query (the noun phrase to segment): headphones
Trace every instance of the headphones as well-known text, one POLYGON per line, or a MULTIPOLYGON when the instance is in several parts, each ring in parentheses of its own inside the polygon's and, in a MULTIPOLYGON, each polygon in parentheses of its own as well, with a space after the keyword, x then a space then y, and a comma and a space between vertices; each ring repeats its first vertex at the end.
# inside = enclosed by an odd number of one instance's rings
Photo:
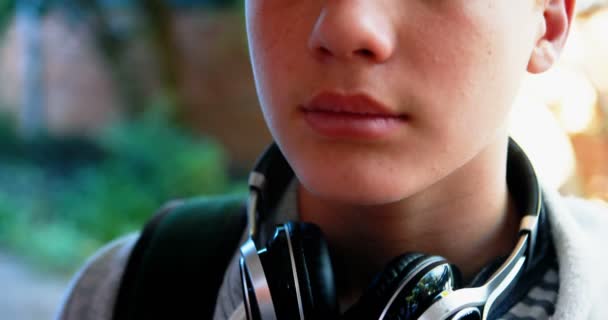
POLYGON ((285 187, 293 177, 293 173, 276 144, 272 144, 259 160, 249 178, 250 191, 247 206, 249 238, 241 247, 240 270, 245 309, 248 320, 319 319, 335 319, 352 316, 357 319, 394 319, 405 320, 414 319, 433 320, 442 319, 459 320, 486 319, 494 302, 507 295, 508 291, 525 269, 526 261, 532 260, 542 203, 540 187, 532 165, 521 148, 510 138, 509 143, 507 181, 510 191, 519 202, 522 215, 517 244, 509 256, 482 286, 462 288, 459 270, 444 258, 420 253, 406 253, 393 259, 382 272, 377 275, 371 285, 355 305, 342 317, 339 313, 331 261, 328 246, 319 227, 309 223, 291 222, 277 226, 273 236, 261 250, 256 242, 260 223, 265 217, 264 213, 271 212, 285 187), (273 179, 266 179, 272 169, 273 179))

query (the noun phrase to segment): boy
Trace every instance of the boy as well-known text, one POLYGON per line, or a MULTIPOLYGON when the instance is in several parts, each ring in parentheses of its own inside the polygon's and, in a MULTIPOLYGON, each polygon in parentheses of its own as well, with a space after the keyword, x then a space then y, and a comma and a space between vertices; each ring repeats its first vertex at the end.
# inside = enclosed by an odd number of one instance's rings
MULTIPOLYGON (((554 64, 565 43, 574 10, 574 0, 507 0, 246 0, 247 29, 253 68, 262 111, 276 143, 252 177, 252 199, 249 203, 249 236, 244 236, 229 265, 215 307, 214 319, 273 319, 310 318, 465 319, 474 318, 509 319, 607 319, 597 294, 608 284, 600 271, 608 260, 608 253, 597 246, 608 239, 601 229, 608 226, 605 210, 579 200, 565 200, 547 190, 540 190, 525 156, 508 137, 508 114, 524 74, 544 72, 554 64), (482 302, 451 303, 462 288, 490 287, 482 302), (443 281, 437 292, 429 293, 429 280, 443 281), (296 219, 311 225, 291 224, 275 229, 275 225, 296 219), (286 180, 278 188, 269 186, 277 180, 286 180), (429 256, 402 254, 421 251, 429 256)), ((110 319, 121 276, 136 236, 105 249, 80 275, 60 315, 61 319, 110 319)))

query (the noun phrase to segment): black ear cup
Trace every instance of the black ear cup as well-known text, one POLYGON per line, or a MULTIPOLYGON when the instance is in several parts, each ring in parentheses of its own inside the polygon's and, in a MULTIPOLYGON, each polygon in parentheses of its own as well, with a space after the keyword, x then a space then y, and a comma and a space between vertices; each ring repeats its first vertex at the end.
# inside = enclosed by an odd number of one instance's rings
POLYGON ((327 243, 319 227, 313 224, 303 223, 296 223, 290 222, 287 226, 291 231, 293 251, 294 251, 296 265, 299 271, 300 287, 301 288, 305 313, 307 319, 337 319, 338 315, 338 307, 333 268, 327 243))
POLYGON ((454 269, 445 259, 437 256, 429 256, 418 253, 407 253, 391 260, 382 272, 375 277, 370 286, 364 293, 360 300, 345 314, 345 319, 397 319, 402 320, 417 319, 432 303, 441 298, 443 293, 453 290, 460 286, 459 280, 460 278, 459 271, 454 269))
POLYGON ((266 250, 259 253, 265 272, 277 315, 278 319, 300 319, 300 309, 307 319, 336 319, 338 315, 337 301, 332 267, 328 248, 321 231, 316 225, 291 222, 278 228, 273 238, 268 244, 266 250), (293 281, 297 276, 298 282, 293 281))

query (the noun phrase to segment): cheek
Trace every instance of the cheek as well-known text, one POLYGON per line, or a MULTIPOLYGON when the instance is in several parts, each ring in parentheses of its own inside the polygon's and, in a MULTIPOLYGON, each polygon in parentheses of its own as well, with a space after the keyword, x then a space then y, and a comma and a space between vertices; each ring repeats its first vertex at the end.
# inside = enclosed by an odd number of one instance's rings
POLYGON ((255 1, 249 1, 246 9, 247 23, 247 29, 251 61, 259 100, 268 125, 274 136, 280 121, 290 109, 287 105, 288 101, 297 101, 294 96, 293 75, 300 74, 296 69, 304 62, 301 53, 306 51, 306 43, 305 24, 299 10, 281 10, 279 1, 283 2, 285 0, 267 0, 255 1))
POLYGON ((528 58, 526 41, 522 35, 514 36, 517 32, 506 22, 493 20, 483 16, 475 16, 465 13, 429 20, 424 28, 417 28, 416 41, 410 51, 415 57, 409 68, 413 69, 418 77, 412 85, 416 89, 412 92, 433 93, 415 96, 421 107, 422 120, 427 134, 436 136, 441 135, 440 139, 445 140, 480 138, 480 134, 486 133, 490 135, 504 127, 508 112, 518 89, 519 82, 525 73, 528 58))
POLYGON ((271 81, 275 82, 279 86, 288 79, 287 75, 293 78, 293 72, 298 68, 298 64, 302 63, 307 51, 307 41, 316 16, 316 6, 304 4, 298 2, 281 0, 250 0, 246 9, 248 39, 254 72, 263 80, 261 84, 271 81))

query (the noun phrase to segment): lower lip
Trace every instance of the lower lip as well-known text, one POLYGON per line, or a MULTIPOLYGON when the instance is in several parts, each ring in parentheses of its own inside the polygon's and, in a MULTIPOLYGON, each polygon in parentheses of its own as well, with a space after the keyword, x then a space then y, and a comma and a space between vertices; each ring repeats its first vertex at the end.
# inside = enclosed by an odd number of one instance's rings
POLYGON ((332 138, 358 139, 371 140, 384 139, 394 134, 407 120, 403 117, 375 115, 366 115, 350 113, 314 111, 303 110, 305 120, 312 129, 321 135, 332 138))

